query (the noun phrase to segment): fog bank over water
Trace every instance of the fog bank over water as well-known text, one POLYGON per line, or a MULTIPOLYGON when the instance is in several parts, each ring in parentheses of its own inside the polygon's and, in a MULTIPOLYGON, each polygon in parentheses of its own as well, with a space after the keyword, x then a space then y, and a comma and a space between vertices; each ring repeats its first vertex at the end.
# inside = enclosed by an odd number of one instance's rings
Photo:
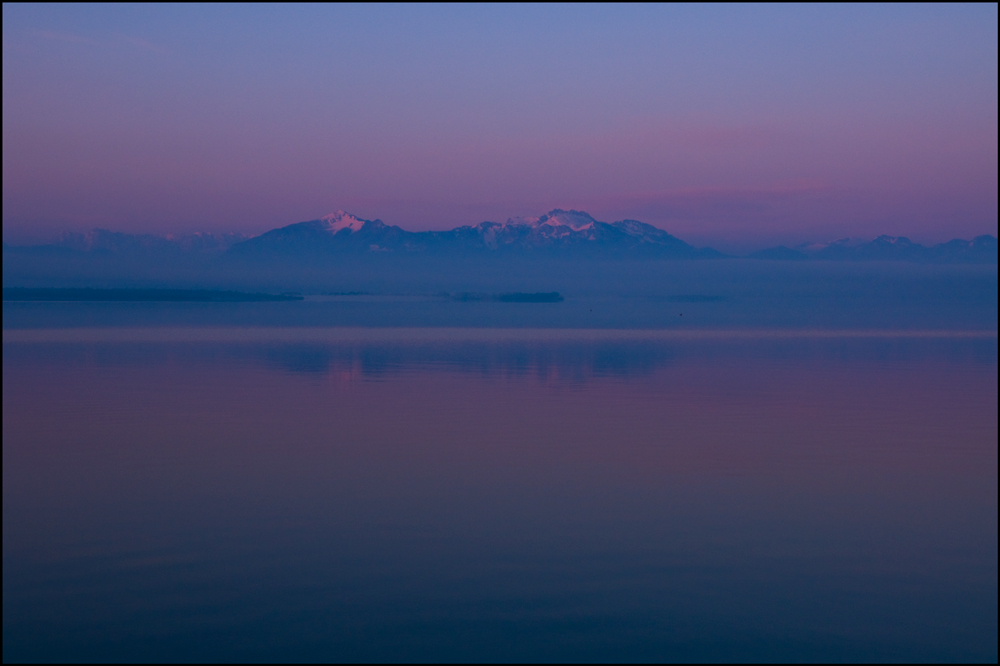
POLYGON ((159 274, 154 270, 127 277, 109 269, 83 277, 70 265, 62 272, 7 277, 15 268, 4 263, 4 286, 53 287, 57 286, 213 288, 275 293, 298 292, 306 296, 302 302, 185 304, 181 303, 79 304, 4 303, 3 328, 85 326, 383 326, 577 328, 762 328, 997 329, 997 266, 945 266, 896 263, 724 261, 481 261, 424 263, 412 258, 357 262, 347 260, 331 266, 262 270, 256 272, 198 269, 159 274), (513 303, 455 299, 455 294, 501 294, 514 292, 557 292, 566 300, 555 303, 513 303))

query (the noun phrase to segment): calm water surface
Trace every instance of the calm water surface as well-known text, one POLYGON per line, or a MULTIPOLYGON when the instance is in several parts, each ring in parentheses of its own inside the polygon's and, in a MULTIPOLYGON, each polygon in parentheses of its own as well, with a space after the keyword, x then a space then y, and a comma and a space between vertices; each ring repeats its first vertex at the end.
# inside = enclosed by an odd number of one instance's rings
POLYGON ((106 328, 96 332, 5 331, 3 351, 3 657, 8 660, 997 660, 997 341, 995 332, 981 337, 865 335, 671 335, 536 331, 478 333, 316 329, 283 332, 106 328))

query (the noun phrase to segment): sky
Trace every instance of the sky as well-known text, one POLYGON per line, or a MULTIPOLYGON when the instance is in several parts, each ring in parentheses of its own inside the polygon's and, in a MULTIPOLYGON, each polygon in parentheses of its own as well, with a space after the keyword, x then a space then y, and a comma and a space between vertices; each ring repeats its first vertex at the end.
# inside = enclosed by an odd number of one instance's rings
POLYGON ((96 227, 159 234, 199 231, 258 233, 341 209, 411 230, 439 229, 543 213, 553 208, 585 210, 601 220, 640 219, 692 242, 732 250, 852 236, 903 235, 924 243, 998 232, 997 5, 729 6, 648 5, 416 6, 3 5, 3 10, 3 238, 10 243, 42 241, 59 233, 96 227))

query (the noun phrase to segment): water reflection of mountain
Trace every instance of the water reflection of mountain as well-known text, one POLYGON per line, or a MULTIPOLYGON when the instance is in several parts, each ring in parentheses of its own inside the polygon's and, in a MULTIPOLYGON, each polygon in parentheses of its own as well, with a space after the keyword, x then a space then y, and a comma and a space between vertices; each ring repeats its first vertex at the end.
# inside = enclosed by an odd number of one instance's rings
POLYGON ((4 343, 4 367, 25 363, 37 365, 121 367, 156 366, 253 367, 312 376, 332 374, 373 379, 411 372, 459 372, 491 377, 534 378, 550 381, 579 382, 602 377, 641 377, 682 362, 739 363, 752 361, 769 364, 806 363, 834 364, 916 362, 991 364, 997 363, 997 338, 844 338, 799 339, 631 340, 458 341, 418 343, 289 341, 285 342, 74 342, 34 344, 4 343))
POLYGON ((572 342, 531 344, 525 343, 407 346, 385 346, 277 345, 243 350, 239 356, 288 371, 308 373, 348 372, 371 378, 414 370, 462 371, 488 376, 544 378, 550 380, 582 381, 592 377, 642 376, 684 360, 727 360, 756 359, 777 363, 819 361, 828 363, 942 361, 957 362, 996 363, 998 343, 994 340, 836 340, 725 342, 672 342, 640 341, 589 343, 572 342))
POLYGON ((395 346, 376 346, 282 345, 244 350, 257 359, 289 371, 311 373, 354 372, 371 378, 419 369, 469 372, 486 376, 535 377, 560 380, 581 381, 590 377, 643 375, 670 364, 678 351, 672 346, 647 342, 624 343, 496 344, 461 344, 452 346, 434 345, 405 347, 395 346))

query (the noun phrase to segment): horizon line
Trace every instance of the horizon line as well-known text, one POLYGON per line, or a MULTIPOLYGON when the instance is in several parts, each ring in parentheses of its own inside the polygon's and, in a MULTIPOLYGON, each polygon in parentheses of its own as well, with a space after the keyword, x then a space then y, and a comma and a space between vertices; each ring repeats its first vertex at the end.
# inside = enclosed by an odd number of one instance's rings
MULTIPOLYGON (((506 221, 484 220, 474 224, 463 224, 447 229, 410 230, 397 224, 389 224, 379 217, 367 219, 341 209, 317 217, 272 227, 263 232, 252 234, 234 230, 224 231, 208 231, 204 230, 158 233, 146 231, 126 231, 97 226, 81 230, 67 229, 57 232, 47 240, 15 244, 2 240, 5 247, 33 247, 57 244, 67 235, 74 234, 84 235, 91 232, 104 232, 134 236, 148 236, 171 241, 175 239, 202 235, 211 236, 239 235, 243 237, 240 242, 260 237, 272 231, 303 223, 321 221, 339 214, 344 214, 363 222, 379 222, 390 227, 396 227, 407 233, 445 233, 466 227, 474 228, 482 224, 495 224, 504 225, 515 220, 536 219, 558 212, 583 214, 600 223, 611 225, 632 220, 654 227, 679 239, 685 240, 667 228, 632 218, 624 218, 610 223, 599 220, 583 210, 554 208, 538 216, 520 216, 508 217, 506 221)), ((897 239, 902 238, 924 246, 925 241, 913 240, 914 236, 881 233, 873 236, 846 235, 822 240, 815 237, 802 242, 788 241, 760 247, 757 251, 784 247, 791 249, 813 243, 823 243, 830 244, 845 240, 870 242, 883 237, 897 239)), ((998 235, 991 233, 982 233, 966 238, 955 236, 940 242, 926 241, 926 248, 956 240, 971 241, 984 237, 998 239, 998 235)), ((714 240, 704 238, 697 242, 705 241, 725 245, 754 245, 753 241, 718 238, 714 240)), ((713 249, 707 246, 697 246, 701 249, 713 249)))
POLYGON ((424 344, 439 342, 512 342, 648 340, 652 341, 838 339, 992 339, 998 338, 998 329, 680 329, 524 328, 436 327, 88 327, 84 328, 44 328, 2 329, 3 344, 115 343, 197 343, 240 342, 246 343, 295 342, 424 344))

